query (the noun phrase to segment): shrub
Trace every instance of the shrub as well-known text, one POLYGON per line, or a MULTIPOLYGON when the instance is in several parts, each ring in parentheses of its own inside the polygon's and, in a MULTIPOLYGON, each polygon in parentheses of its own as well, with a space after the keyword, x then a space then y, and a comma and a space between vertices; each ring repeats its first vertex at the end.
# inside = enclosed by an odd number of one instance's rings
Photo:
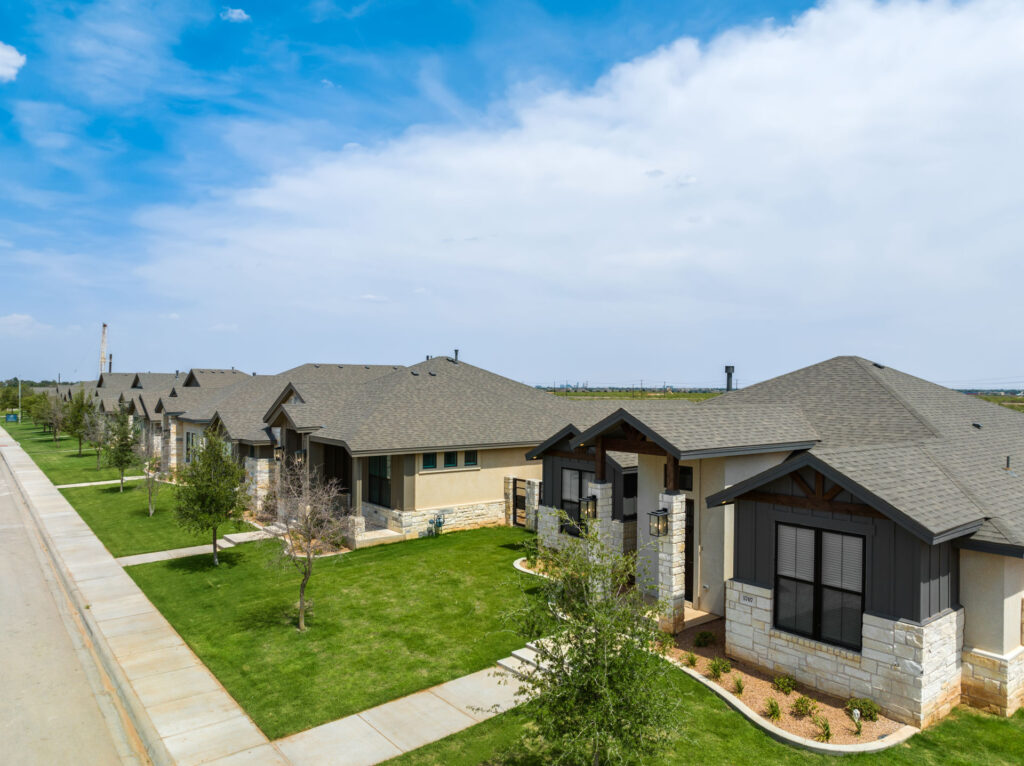
POLYGON ((713 632, 707 631, 701 631, 696 634, 694 641, 694 647, 704 647, 712 645, 716 642, 716 638, 713 632))
POLYGON ((778 702, 775 698, 771 697, 767 699, 766 708, 766 717, 772 721, 778 721, 781 717, 781 709, 778 702))
POLYGON ((788 695, 795 690, 796 684, 795 679, 791 676, 787 674, 776 676, 773 682, 773 687, 784 694, 788 695))
POLYGON ((852 714, 854 709, 860 710, 862 720, 874 721, 878 721, 879 708, 877 704, 870 699, 866 698, 851 698, 846 704, 845 708, 848 715, 852 718, 852 714))
POLYGON ((791 707, 790 712, 794 717, 799 718, 814 716, 817 710, 817 703, 813 700, 806 696, 800 696, 791 707))
POLYGON ((736 674, 734 677, 734 691, 737 696, 742 696, 744 689, 744 681, 742 675, 736 674))
POLYGON ((697 662, 697 656, 692 652, 687 652, 684 658, 686 665, 691 668, 696 666, 697 662))
POLYGON ((716 681, 720 680, 723 674, 731 673, 732 668, 731 663, 728 659, 721 657, 715 657, 709 664, 708 668, 710 677, 716 681))
POLYGON ((818 729, 818 733, 815 738, 817 741, 825 743, 830 741, 832 735, 829 721, 823 716, 814 716, 813 721, 815 725, 818 729))

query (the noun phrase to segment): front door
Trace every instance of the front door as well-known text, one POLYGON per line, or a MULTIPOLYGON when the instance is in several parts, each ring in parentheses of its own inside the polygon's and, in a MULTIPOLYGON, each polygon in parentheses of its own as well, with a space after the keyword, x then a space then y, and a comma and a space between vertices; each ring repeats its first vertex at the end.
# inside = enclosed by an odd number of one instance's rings
POLYGON ((685 600, 693 604, 693 577, 695 564, 694 549, 694 527, 695 505, 693 500, 687 499, 686 504, 686 514, 684 548, 684 580, 685 600))
POLYGON ((526 520, 526 483, 523 479, 513 478, 513 511, 512 522, 514 526, 524 527, 526 520))
POLYGON ((373 504, 390 508, 391 499, 390 492, 390 481, 391 461, 390 456, 371 456, 368 460, 368 501, 373 504))

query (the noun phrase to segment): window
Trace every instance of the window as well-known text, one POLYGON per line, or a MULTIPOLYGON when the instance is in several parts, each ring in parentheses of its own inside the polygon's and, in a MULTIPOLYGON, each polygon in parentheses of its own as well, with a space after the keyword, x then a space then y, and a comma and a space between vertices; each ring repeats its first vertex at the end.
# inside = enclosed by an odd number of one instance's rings
POLYGON ((860 650, 863 607, 863 581, 864 537, 843 534, 778 523, 776 530, 775 624, 778 628, 804 636, 856 650, 860 650))
POLYGON ((184 457, 186 463, 190 463, 195 449, 196 436, 195 432, 185 431, 185 453, 184 457))
POLYGON ((424 470, 436 469, 437 465, 437 453, 423 453, 422 458, 422 466, 424 470))
POLYGON ((370 456, 368 460, 368 502, 390 508, 390 456, 370 456))
POLYGON ((464 465, 468 467, 471 466, 477 466, 478 462, 477 451, 475 450, 467 450, 464 454, 464 465))
POLYGON ((580 499, 586 496, 588 484, 594 481, 595 473, 588 471, 562 468, 561 473, 561 507, 569 517, 570 521, 562 525, 561 531, 574 536, 579 536, 581 532, 580 513, 580 499))
POLYGON ((637 509, 638 473, 625 473, 622 478, 623 482, 623 489, 622 493, 623 499, 623 518, 630 519, 636 517, 637 509))
MULTIPOLYGON (((680 465, 678 468, 678 476, 677 489, 680 491, 693 491, 693 467, 680 465)), ((668 486, 668 476, 667 472, 668 468, 667 463, 663 469, 663 482, 664 486, 668 486)))
POLYGON ((444 453, 444 468, 453 468, 458 466, 458 451, 449 451, 444 453))

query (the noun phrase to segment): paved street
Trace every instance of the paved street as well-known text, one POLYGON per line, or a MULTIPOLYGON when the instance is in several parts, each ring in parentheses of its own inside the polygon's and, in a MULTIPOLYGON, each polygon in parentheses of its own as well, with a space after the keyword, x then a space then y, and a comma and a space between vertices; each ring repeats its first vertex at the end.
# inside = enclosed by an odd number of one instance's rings
POLYGON ((0 464, 0 658, 0 740, 5 764, 119 764, 123 763, 56 601, 44 564, 29 517, 17 501, 5 467, 0 464))

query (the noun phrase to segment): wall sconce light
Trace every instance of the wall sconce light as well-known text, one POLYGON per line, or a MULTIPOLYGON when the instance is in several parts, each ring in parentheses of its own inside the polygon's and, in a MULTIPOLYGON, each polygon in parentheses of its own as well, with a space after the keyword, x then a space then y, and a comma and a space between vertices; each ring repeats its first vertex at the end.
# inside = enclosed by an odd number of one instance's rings
POLYGON ((649 512, 650 537, 657 537, 666 536, 668 532, 668 510, 664 508, 649 512))

